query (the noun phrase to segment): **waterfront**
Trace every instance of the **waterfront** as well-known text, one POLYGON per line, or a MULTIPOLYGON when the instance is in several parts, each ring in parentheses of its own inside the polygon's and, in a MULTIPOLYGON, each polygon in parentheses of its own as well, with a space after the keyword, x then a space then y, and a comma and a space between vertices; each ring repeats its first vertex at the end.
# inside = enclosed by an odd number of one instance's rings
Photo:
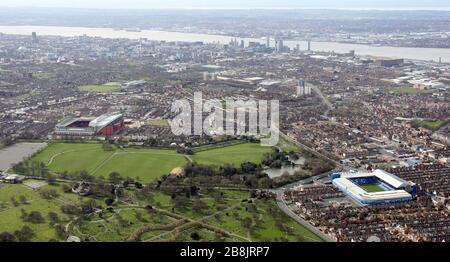
POLYGON ((17 143, 17 144, 4 148, 0 149, 0 170, 6 170, 10 168, 14 165, 22 161, 26 158, 30 156, 48 145, 45 143, 17 143))
MULTIPOLYGON (((5 34, 26 35, 30 35, 35 32, 39 35, 64 36, 69 37, 85 35, 93 37, 112 38, 123 38, 134 39, 145 38, 150 40, 195 42, 200 41, 206 43, 228 43, 233 37, 220 35, 198 34, 149 30, 135 31, 119 30, 112 28, 96 28, 74 27, 42 26, 0 26, 0 32, 5 34)), ((440 57, 444 63, 450 63, 450 49, 430 48, 415 48, 399 47, 377 46, 328 42, 311 42, 311 49, 314 51, 333 51, 337 53, 346 53, 351 50, 355 50, 356 54, 380 57, 402 58, 406 59, 428 61, 438 61, 440 57)), ((307 42, 303 41, 285 41, 285 45, 293 48, 299 43, 301 50, 305 50, 307 46, 307 42)), ((237 38, 238 41, 242 40, 246 43, 251 41, 265 43, 267 40, 260 38, 237 38)))

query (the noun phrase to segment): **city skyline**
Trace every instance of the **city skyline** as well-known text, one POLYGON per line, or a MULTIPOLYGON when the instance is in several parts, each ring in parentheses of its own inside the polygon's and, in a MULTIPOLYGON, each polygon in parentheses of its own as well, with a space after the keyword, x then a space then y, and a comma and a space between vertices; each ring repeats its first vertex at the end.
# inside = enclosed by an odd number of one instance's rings
POLYGON ((178 0, 152 0, 148 1, 138 0, 132 0, 125 2, 118 0, 109 1, 103 0, 99 0, 91 1, 83 0, 75 2, 71 1, 65 1, 45 0, 37 2, 30 0, 19 0, 12 2, 0 3, 0 6, 7 7, 47 7, 70 8, 92 8, 125 9, 348 9, 365 10, 369 9, 386 10, 450 10, 450 3, 440 0, 424 1, 420 0, 410 1, 405 0, 389 1, 384 0, 380 1, 368 0, 370 1, 344 0, 333 1, 327 0, 320 0, 316 1, 308 0, 295 1, 291 0, 280 0, 282 1, 268 0, 259 1, 253 0, 240 1, 234 0, 226 1, 188 0, 184 1, 178 0))

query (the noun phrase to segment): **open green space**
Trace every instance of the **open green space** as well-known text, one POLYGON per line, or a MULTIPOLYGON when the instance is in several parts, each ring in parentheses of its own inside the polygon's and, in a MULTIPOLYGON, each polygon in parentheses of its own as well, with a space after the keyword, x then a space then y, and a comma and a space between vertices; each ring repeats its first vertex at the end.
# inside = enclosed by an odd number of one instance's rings
POLYGON ((60 207, 62 204, 69 203, 79 203, 79 199, 76 195, 64 193, 58 186, 45 186, 36 191, 23 185, 16 185, 0 184, 0 222, 0 232, 6 232, 13 233, 25 226, 30 227, 34 233, 34 236, 28 241, 48 241, 52 239, 58 239, 55 228, 49 225, 48 212, 54 212, 59 216, 60 224, 64 225, 70 221, 69 217, 61 212, 60 207), (37 223, 28 222, 21 218, 22 210, 28 213, 35 211, 40 213, 44 219, 44 221, 37 223), (43 199, 39 193, 40 189, 55 189, 59 196, 53 199, 43 199), (21 199, 25 199, 27 201, 22 203, 21 199))
POLYGON ((89 91, 93 92, 102 93, 111 92, 119 90, 121 88, 119 83, 115 82, 112 82, 101 85, 91 85, 81 86, 80 85, 79 90, 84 91, 89 91))
POLYGON ((245 143, 247 144, 242 144, 207 150, 199 152, 192 156, 195 161, 200 164, 207 165, 218 166, 226 164, 231 164, 237 166, 245 162, 260 163, 263 159, 265 154, 271 152, 272 149, 269 147, 263 147, 256 143, 245 143))
POLYGON ((388 91, 390 91, 397 94, 404 94, 413 95, 417 94, 424 93, 428 92, 428 90, 424 90, 412 87, 391 87, 393 88, 388 88, 388 91))
MULTIPOLYGON (((173 150, 151 149, 138 149, 132 148, 120 149, 113 147, 112 151, 105 151, 100 143, 53 143, 27 161, 30 162, 41 162, 48 166, 49 170, 57 173, 86 171, 93 175, 107 177, 112 172, 119 172, 123 177, 138 178, 143 182, 149 182, 165 174, 168 174, 173 168, 183 166, 188 162, 187 158, 173 150)), ((189 157, 200 164, 218 166, 223 165, 228 163, 237 166, 248 161, 260 164, 265 154, 271 151, 271 147, 262 147, 258 144, 246 143, 242 144, 209 149, 199 152, 189 157)))
POLYGON ((286 152, 299 152, 299 147, 298 147, 292 143, 281 137, 280 136, 277 146, 279 148, 283 151, 286 152))
POLYGON ((186 198, 182 201, 156 191, 150 199, 137 198, 132 189, 125 192, 125 198, 134 204, 127 205, 123 203, 116 207, 114 212, 106 220, 94 215, 79 225, 71 228, 71 232, 76 235, 87 236, 90 241, 170 241, 193 242, 198 241, 245 242, 254 241, 258 242, 291 241, 304 241, 315 242, 322 240, 287 216, 277 207, 274 199, 256 199, 249 202, 243 201, 249 198, 249 192, 231 191, 227 190, 207 192, 196 197, 186 198), (149 203, 154 207, 152 211, 141 208, 149 203), (194 208, 199 202, 203 203, 201 209, 194 208), (199 235, 198 239, 191 238, 193 233, 199 235))
POLYGON ((184 156, 177 154, 171 151, 140 149, 138 150, 127 150, 123 152, 117 152, 108 160, 103 165, 99 166, 97 171, 93 174, 106 177, 112 172, 119 172, 123 177, 139 178, 140 181, 147 182, 154 180, 165 174, 169 174, 172 168, 184 166, 187 162, 184 156))
POLYGON ((150 119, 148 122, 149 125, 152 126, 165 127, 169 127, 169 123, 167 119, 150 119))
POLYGON ((386 191, 383 188, 376 184, 368 184, 364 185, 359 186, 364 189, 366 191, 370 193, 381 192, 386 191))
POLYGON ((25 226, 29 226, 33 232, 33 237, 28 241, 44 241, 55 240, 64 241, 66 238, 59 237, 54 226, 50 224, 49 212, 57 213, 59 220, 58 224, 68 229, 67 235, 79 236, 83 241, 98 242, 147 241, 173 241, 192 242, 199 241, 250 242, 301 241, 320 241, 322 240, 287 216, 277 206, 274 199, 249 199, 250 193, 241 191, 223 190, 205 191, 198 196, 189 198, 179 195, 174 198, 159 191, 152 191, 150 197, 141 195, 139 189, 132 188, 124 189, 121 197, 117 203, 113 205, 113 210, 105 210, 104 199, 95 199, 102 212, 96 212, 84 217, 64 214, 61 210, 61 206, 69 204, 78 206, 91 198, 63 192, 61 185, 47 185, 35 190, 21 184, 13 185, 0 184, 0 233, 5 232, 13 233, 25 226), (28 214, 34 211, 42 214, 43 220, 37 223, 24 220, 22 216, 23 209, 28 214), (51 199, 45 199, 39 192, 45 189, 54 189, 58 195, 51 199), (197 234, 199 238, 193 238, 193 234, 197 234), (147 210, 148 204, 154 207, 147 210))
POLYGON ((55 143, 50 145, 41 152, 37 154, 28 161, 31 162, 35 161, 44 163, 52 172, 73 172, 86 171, 93 175, 107 177, 112 172, 119 172, 123 177, 138 178, 143 182, 149 182, 165 174, 168 174, 173 168, 185 165, 187 161, 183 155, 178 154, 173 150, 143 149, 135 149, 131 148, 125 149, 117 149, 113 147, 113 151, 105 151, 100 144, 55 143))
POLYGON ((436 119, 425 119, 427 120, 415 121, 414 123, 415 125, 431 130, 436 130, 440 128, 449 122, 449 121, 440 120, 436 119))

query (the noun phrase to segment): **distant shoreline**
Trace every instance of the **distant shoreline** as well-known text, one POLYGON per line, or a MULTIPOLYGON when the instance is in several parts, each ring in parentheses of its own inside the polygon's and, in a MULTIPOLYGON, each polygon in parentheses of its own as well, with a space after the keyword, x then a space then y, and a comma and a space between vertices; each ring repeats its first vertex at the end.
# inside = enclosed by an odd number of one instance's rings
MULTIPOLYGON (((144 38, 157 41, 182 42, 190 42, 219 43, 224 44, 235 38, 234 36, 188 33, 168 31, 148 30, 133 31, 117 30, 117 28, 101 27, 80 27, 58 26, 4 26, 0 25, 0 33, 16 35, 30 35, 35 31, 38 35, 72 37, 85 35, 91 37, 137 39, 144 38)), ((431 61, 436 62, 441 58, 443 63, 450 63, 450 49, 440 48, 425 48, 403 47, 375 46, 359 44, 352 44, 333 42, 317 42, 311 41, 311 47, 312 51, 321 52, 319 51, 341 53, 347 53, 351 50, 355 51, 356 55, 378 57, 402 58, 409 60, 431 61)), ((305 50, 307 45, 307 41, 286 40, 285 45, 293 48, 299 43, 301 50, 305 50)), ((259 38, 236 38, 247 43, 251 41, 258 42, 264 44, 266 40, 259 38)))

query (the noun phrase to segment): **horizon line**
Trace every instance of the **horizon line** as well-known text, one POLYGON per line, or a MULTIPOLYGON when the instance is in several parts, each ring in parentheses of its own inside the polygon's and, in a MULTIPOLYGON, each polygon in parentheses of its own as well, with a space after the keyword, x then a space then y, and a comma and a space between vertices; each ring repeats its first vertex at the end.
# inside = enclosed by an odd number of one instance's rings
POLYGON ((126 7, 128 8, 112 7, 105 8, 97 7, 73 7, 51 6, 0 6, 0 8, 27 8, 40 9, 47 8, 62 9, 95 10, 132 10, 134 11, 139 10, 143 11, 148 10, 171 10, 173 11, 178 10, 182 11, 187 10, 229 10, 231 11, 240 10, 304 10, 343 11, 429 11, 446 12, 450 11, 450 6, 444 7, 439 7, 417 8, 413 7, 409 8, 366 8, 330 8, 308 7, 291 7, 293 8, 285 7, 259 7, 237 8, 238 7, 230 8, 222 8, 218 7, 212 8, 204 7, 206 8, 196 7, 164 7, 154 8, 150 7, 146 8, 138 7, 126 7))

